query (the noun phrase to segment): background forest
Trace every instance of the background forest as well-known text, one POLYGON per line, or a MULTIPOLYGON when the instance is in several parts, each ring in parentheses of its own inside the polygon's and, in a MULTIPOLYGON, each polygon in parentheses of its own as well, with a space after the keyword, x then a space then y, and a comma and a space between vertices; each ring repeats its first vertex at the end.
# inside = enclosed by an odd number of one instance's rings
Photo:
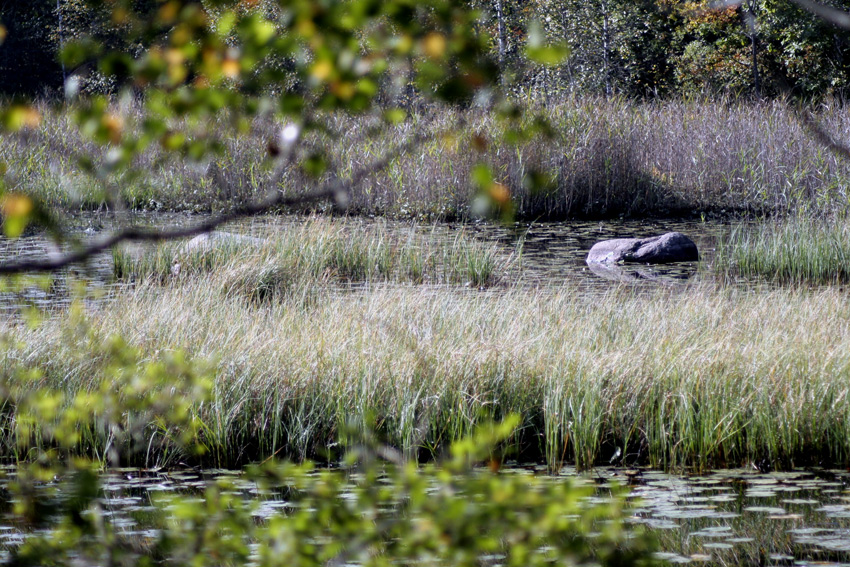
MULTIPOLYGON (((786 91, 809 99, 844 94, 850 69, 850 47, 846 34, 790 2, 779 0, 750 0, 719 8, 716 2, 669 0, 466 0, 482 13, 481 25, 486 27, 503 74, 515 93, 547 97, 578 93, 622 94, 651 98, 673 95, 717 94, 775 96, 786 91), (530 34, 542 34, 548 42, 565 42, 571 53, 562 63, 553 67, 530 63, 523 53, 530 34)), ((90 35, 116 48, 124 42, 120 24, 80 0, 0 0, 0 19, 5 27, 6 40, 0 49, 0 92, 7 94, 36 94, 58 92, 68 74, 87 70, 76 65, 64 67, 58 60, 59 48, 67 41, 90 35)), ((243 3, 246 10, 275 10, 272 2, 257 0, 243 3)), ((109 90, 109 82, 87 73, 90 89, 109 90)), ((139 9, 154 9, 155 1, 139 0, 139 9)), ((837 0, 830 4, 847 10, 850 2, 837 0)), ((126 44, 128 55, 138 51, 144 46, 126 44)))

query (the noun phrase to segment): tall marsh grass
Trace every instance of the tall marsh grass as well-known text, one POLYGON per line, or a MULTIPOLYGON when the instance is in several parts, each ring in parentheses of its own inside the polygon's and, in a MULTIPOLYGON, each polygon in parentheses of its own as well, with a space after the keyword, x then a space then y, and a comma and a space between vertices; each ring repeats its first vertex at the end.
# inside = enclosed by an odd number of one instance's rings
POLYGON ((264 239, 247 242, 223 240, 211 246, 188 249, 185 242, 172 242, 138 251, 126 248, 116 249, 113 254, 115 277, 124 280, 154 279, 161 282, 207 275, 213 273, 226 289, 256 299, 266 299, 288 290, 303 289, 321 284, 390 282, 421 284, 464 284, 475 287, 492 285, 507 277, 517 256, 506 256, 494 246, 480 242, 461 230, 452 234, 434 227, 430 232, 413 226, 392 228, 383 222, 361 223, 312 218, 303 223, 283 226, 264 239))
MULTIPOLYGON (((649 295, 618 288, 603 296, 586 296, 573 289, 435 292, 427 288, 376 288, 365 294, 323 290, 313 302, 290 296, 260 304, 222 299, 221 288, 228 276, 212 273, 203 278, 191 278, 164 286, 147 279, 112 303, 93 308, 83 325, 72 316, 51 318, 35 329, 7 319, 4 331, 15 339, 0 357, 0 373, 5 380, 23 380, 20 368, 39 367, 42 385, 66 391, 85 389, 102 371, 102 360, 80 351, 79 331, 98 340, 116 333, 149 354, 181 348, 193 356, 214 359, 217 365, 212 402, 196 407, 210 451, 205 463, 229 466, 275 454, 300 457, 332 455, 342 425, 374 415, 379 433, 410 456, 436 454, 479 422, 518 412, 526 419, 515 442, 523 458, 545 458, 554 469, 567 460, 583 468, 608 460, 620 447, 625 464, 642 463, 669 469, 735 466, 764 461, 780 468, 814 463, 850 465, 850 299, 837 289, 767 291, 758 294, 736 289, 692 288, 687 292, 660 290, 649 295)), ((14 429, 3 429, 0 446, 6 455, 14 448, 14 429)), ((156 451, 147 457, 149 466, 174 458, 156 451)))
MULTIPOLYGON (((826 213, 847 211, 850 166, 810 136, 783 102, 754 103, 724 100, 641 102, 615 98, 582 97, 554 103, 542 109, 526 108, 526 122, 539 110, 554 126, 554 138, 537 136, 512 146, 498 141, 506 126, 481 110, 424 109, 396 127, 375 130, 367 118, 339 115, 323 117, 328 131, 304 142, 329 148, 330 170, 341 179, 350 178, 356 168, 369 165, 415 133, 434 132, 434 137, 370 175, 351 195, 350 212, 436 219, 469 218, 475 191, 469 172, 478 161, 490 163, 498 181, 510 188, 520 218, 559 218, 664 215, 701 212, 767 214, 793 212, 826 213), (535 169, 551 179, 549 190, 531 192, 526 177, 535 169), (436 134, 462 121, 467 126, 449 138, 436 134), (484 148, 479 140, 490 140, 484 148)), ((279 185, 273 186, 267 147, 278 136, 279 124, 258 121, 249 134, 236 134, 223 140, 224 153, 206 163, 163 161, 160 148, 152 147, 136 161, 144 175, 115 180, 125 201, 135 208, 208 211, 231 207, 276 189, 295 195, 307 187, 308 180, 295 169, 285 171, 279 185)), ((78 152, 100 162, 99 150, 75 132, 69 114, 46 110, 42 128, 25 136, 1 135, 0 155, 20 188, 63 207, 98 207, 105 197, 69 157, 78 152)), ((816 117, 837 140, 847 138, 850 121, 842 103, 836 102, 815 108, 816 117)), ((208 131, 225 131, 226 116, 221 117, 222 124, 209 124, 208 131)))
POLYGON ((762 223, 754 225, 739 225, 719 241, 714 266, 715 272, 730 277, 758 278, 782 283, 801 284, 824 284, 847 283, 850 279, 850 223, 846 219, 820 220, 808 218, 793 218, 788 220, 762 223))

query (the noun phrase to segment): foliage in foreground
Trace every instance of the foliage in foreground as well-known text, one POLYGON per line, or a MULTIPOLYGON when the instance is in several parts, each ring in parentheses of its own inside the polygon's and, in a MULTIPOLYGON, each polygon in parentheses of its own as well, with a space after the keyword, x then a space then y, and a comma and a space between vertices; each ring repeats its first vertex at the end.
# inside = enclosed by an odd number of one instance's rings
POLYGON ((645 532, 625 529, 626 504, 620 492, 603 502, 587 500, 593 490, 552 479, 497 472, 502 447, 520 422, 513 417, 453 445, 449 461, 422 467, 401 461, 392 450, 367 440, 352 452, 346 468, 320 471, 311 466, 267 462, 249 468, 242 478, 256 483, 260 493, 286 498, 280 512, 260 522, 253 516, 259 501, 247 497, 226 481, 210 483, 201 495, 171 495, 157 502, 153 528, 146 536, 126 536, 102 509, 103 488, 98 479, 102 464, 117 464, 117 454, 107 453, 101 462, 74 455, 85 441, 78 432, 104 428, 119 446, 142 430, 167 434, 185 453, 204 451, 199 442, 199 421, 190 409, 210 400, 206 370, 177 353, 142 362, 137 352, 115 337, 100 354, 109 361, 98 388, 68 396, 51 388, 35 389, 22 396, 13 388, 5 392, 6 404, 17 404, 17 426, 22 429, 18 447, 30 458, 21 462, 9 492, 14 507, 6 521, 34 530, 19 547, 10 549, 10 565, 274 565, 315 566, 353 563, 370 566, 422 563, 451 566, 475 566, 495 561, 505 565, 578 565, 591 561, 600 565, 651 565, 654 543, 645 532), (490 461, 490 470, 474 468, 474 464, 490 461), (386 464, 377 459, 378 454, 392 457, 386 464))
MULTIPOLYGON (((501 0, 497 2, 470 0, 458 3, 482 10, 478 26, 492 38, 488 46, 502 73, 512 78, 513 91, 544 97, 567 91, 584 94, 614 92, 647 97, 700 94, 707 91, 774 96, 786 90, 812 97, 841 92, 847 83, 848 63, 845 32, 812 15, 790 0, 757 0, 736 4, 716 4, 706 1, 672 2, 664 0, 609 0, 604 2, 577 0, 501 0), (535 34, 553 42, 566 41, 572 49, 569 58, 548 70, 527 57, 524 47, 535 34), (756 57, 760 86, 754 86, 753 40, 757 42, 756 57)), ((98 2, 75 0, 31 0, 0 5, 0 20, 8 29, 0 71, 10 79, 0 84, 3 94, 62 89, 63 71, 56 62, 62 44, 89 35, 128 50, 139 47, 125 40, 122 24, 100 8, 98 2)), ((253 0, 242 3, 243 10, 266 14, 288 4, 271 0, 253 0)), ((109 89, 111 78, 98 74, 88 80, 90 90, 109 89)), ((849 6, 845 0, 832 0, 831 5, 845 11, 849 6)), ((218 0, 203 2, 208 6, 222 3, 218 0)))
MULTIPOLYGON (((407 121, 410 100, 405 93, 414 88, 418 100, 446 108, 478 106, 505 120, 507 130, 513 137, 544 131, 536 123, 527 129, 517 121, 522 112, 499 96, 498 70, 486 49, 487 36, 477 27, 477 13, 462 4, 440 0, 347 1, 270 3, 267 10, 250 10, 244 1, 171 0, 151 3, 117 0, 99 4, 105 17, 121 28, 126 43, 117 44, 97 35, 76 37, 61 50, 64 65, 86 67, 110 78, 110 96, 81 93, 78 76, 66 82, 66 99, 73 99, 73 110, 64 116, 75 139, 88 141, 85 152, 74 141, 58 139, 39 145, 50 153, 68 155, 74 172, 97 202, 122 210, 125 196, 120 187, 139 179, 149 180, 149 172, 166 164, 208 169, 216 179, 213 185, 225 195, 227 214, 187 227, 153 231, 120 222, 113 232, 86 244, 64 227, 65 213, 26 189, 30 185, 0 154, 0 208, 5 236, 17 238, 33 223, 49 229, 55 240, 74 243, 78 250, 60 257, 0 265, 4 273, 54 270, 124 241, 153 241, 198 234, 231 220, 291 204, 321 204, 346 208, 353 189, 362 185, 371 174, 385 170, 394 160, 420 147, 433 133, 419 129, 362 162, 347 162, 345 174, 332 164, 332 140, 347 138, 346 130, 337 130, 330 119, 336 114, 364 118, 369 125, 361 131, 364 143, 407 121), (231 199, 227 179, 215 173, 227 140, 247 135, 258 159, 252 161, 252 171, 268 174, 263 189, 246 203, 231 199), (153 165, 140 157, 154 153, 153 165)), ((31 136, 42 124, 42 114, 32 99, 0 104, 0 128, 26 147, 35 143, 31 136)), ((510 195, 484 163, 476 166, 481 214, 510 214, 510 195)), ((529 57, 551 60, 550 51, 538 41, 529 43, 529 57)), ((463 124, 451 123, 443 134, 462 131, 463 124)), ((62 104, 54 105, 58 112, 67 112, 62 104)))

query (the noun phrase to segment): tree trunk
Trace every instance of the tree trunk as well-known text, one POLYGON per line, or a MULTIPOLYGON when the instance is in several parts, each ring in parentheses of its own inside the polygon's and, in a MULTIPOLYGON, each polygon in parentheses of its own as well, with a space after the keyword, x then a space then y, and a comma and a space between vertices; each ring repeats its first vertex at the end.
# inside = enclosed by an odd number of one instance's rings
POLYGON ((607 5, 604 1, 600 3, 603 18, 602 25, 603 23, 602 33, 604 72, 605 92, 606 96, 611 96, 612 90, 610 66, 610 54, 611 46, 609 14, 607 9, 607 5))
POLYGON ((756 0, 748 0, 746 6, 747 12, 744 16, 745 24, 747 27, 751 41, 752 69, 754 85, 755 96, 761 98, 761 89, 759 72, 758 67, 758 38, 756 14, 756 0))
POLYGON ((504 20, 504 14, 502 4, 502 0, 495 0, 494 5, 497 19, 498 43, 498 52, 499 66, 503 69, 506 56, 507 43, 506 34, 506 28, 504 20))

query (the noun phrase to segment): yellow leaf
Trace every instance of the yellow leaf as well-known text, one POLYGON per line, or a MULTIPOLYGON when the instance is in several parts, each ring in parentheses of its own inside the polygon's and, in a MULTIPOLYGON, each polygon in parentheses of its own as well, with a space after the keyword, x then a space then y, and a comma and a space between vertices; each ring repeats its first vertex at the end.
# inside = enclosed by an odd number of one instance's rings
POLYGON ((331 86, 331 92, 340 99, 345 100, 349 100, 355 95, 355 87, 353 83, 346 81, 336 81, 331 86))
POLYGON ((129 12, 124 8, 118 7, 113 10, 111 19, 114 24, 119 25, 127 23, 129 19, 129 12))
POLYGON ((445 36, 437 32, 430 32, 423 40, 423 50, 427 56, 433 59, 440 59, 445 55, 447 44, 445 36))
POLYGON ((239 60, 232 58, 227 58, 222 62, 221 66, 222 74, 226 77, 231 79, 235 79, 240 75, 241 67, 239 60))
POLYGON ((326 81, 332 74, 334 70, 333 64, 327 60, 322 60, 315 63, 312 67, 310 73, 312 77, 319 81, 326 81))
POLYGON ((317 30, 315 23, 310 19, 302 19, 297 22, 296 27, 297 32, 302 36, 306 38, 310 38, 314 36, 317 30))
POLYGON ((181 49, 172 48, 167 50, 164 57, 166 61, 169 65, 182 65, 185 60, 185 56, 181 49))
POLYGON ((22 217, 27 216, 32 212, 34 207, 31 199, 25 195, 14 193, 4 195, 0 202, 0 211, 4 217, 22 217))
POLYGON ((169 24, 173 22, 176 18, 178 14, 179 6, 178 2, 172 0, 160 7, 158 15, 160 22, 164 24, 169 24))
POLYGON ((12 238, 16 238, 22 234, 28 222, 34 207, 32 200, 26 195, 12 193, 4 195, 0 202, 0 212, 3 218, 3 230, 7 237, 12 238))
POLYGON ((114 144, 119 144, 123 135, 124 125, 124 120, 120 115, 109 114, 103 116, 102 123, 107 132, 107 135, 110 141, 114 144))
POLYGON ((500 183, 494 183, 489 187, 488 192, 490 197, 497 205, 503 206, 509 202, 511 197, 508 187, 500 183))

